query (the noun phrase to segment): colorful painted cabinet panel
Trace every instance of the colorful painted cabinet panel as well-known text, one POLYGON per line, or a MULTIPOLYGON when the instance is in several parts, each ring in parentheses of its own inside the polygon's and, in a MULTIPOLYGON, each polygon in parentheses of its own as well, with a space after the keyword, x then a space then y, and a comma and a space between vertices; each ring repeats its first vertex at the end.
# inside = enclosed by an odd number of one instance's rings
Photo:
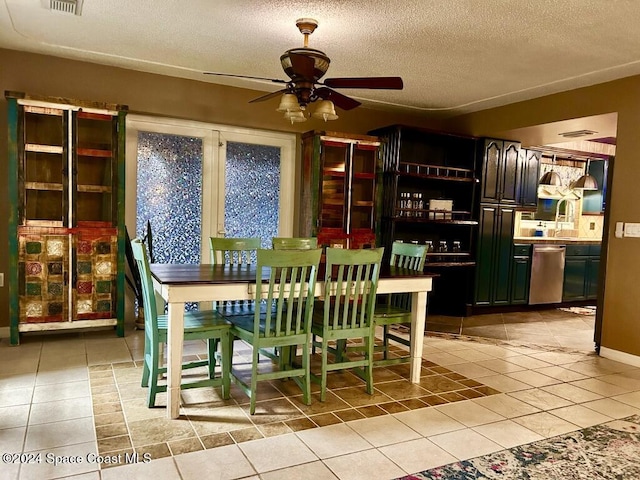
POLYGON ((65 320, 68 316, 69 301, 68 294, 69 236, 57 233, 37 235, 19 235, 19 261, 18 265, 20 306, 20 321, 29 323, 40 322, 53 322, 65 320))

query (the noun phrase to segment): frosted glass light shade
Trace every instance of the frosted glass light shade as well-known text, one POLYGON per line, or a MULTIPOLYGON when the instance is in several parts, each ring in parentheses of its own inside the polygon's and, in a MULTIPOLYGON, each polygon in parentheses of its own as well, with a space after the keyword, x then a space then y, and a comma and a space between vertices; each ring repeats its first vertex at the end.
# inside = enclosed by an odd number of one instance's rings
POLYGON ((283 94, 279 105, 276 111, 281 112, 300 112, 301 108, 298 102, 297 97, 293 94, 283 94))
POLYGON ((328 100, 321 100, 315 110, 311 115, 315 118, 323 119, 325 122, 329 120, 335 120, 339 118, 335 111, 335 107, 332 101, 328 100))
POLYGON ((306 121, 307 119, 303 112, 301 111, 296 111, 292 112, 287 112, 284 114, 284 118, 288 120, 293 124, 294 123, 298 123, 306 121))

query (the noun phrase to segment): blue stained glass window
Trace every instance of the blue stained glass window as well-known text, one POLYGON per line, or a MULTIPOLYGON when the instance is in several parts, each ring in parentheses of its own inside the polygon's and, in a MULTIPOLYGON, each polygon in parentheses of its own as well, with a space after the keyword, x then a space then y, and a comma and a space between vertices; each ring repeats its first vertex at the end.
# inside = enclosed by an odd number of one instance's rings
POLYGON ((225 206, 225 237, 257 237, 262 238, 262 248, 271 248, 271 238, 278 235, 279 225, 280 169, 280 147, 231 142, 227 142, 225 206))
POLYGON ((145 132, 140 132, 138 136, 137 180, 137 215, 136 234, 140 237, 145 236, 147 221, 150 221, 152 233, 154 261, 158 263, 200 263, 201 222, 202 214, 203 148, 203 143, 201 138, 145 132))

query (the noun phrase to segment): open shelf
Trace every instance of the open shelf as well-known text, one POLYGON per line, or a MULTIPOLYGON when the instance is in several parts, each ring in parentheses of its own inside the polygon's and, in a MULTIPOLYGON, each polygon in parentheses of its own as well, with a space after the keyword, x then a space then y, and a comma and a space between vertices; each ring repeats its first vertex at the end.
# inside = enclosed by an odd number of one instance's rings
POLYGON ((448 181, 472 182, 476 181, 473 169, 446 166, 440 165, 434 165, 405 162, 399 162, 396 173, 403 176, 409 176, 419 178, 432 179, 448 181))

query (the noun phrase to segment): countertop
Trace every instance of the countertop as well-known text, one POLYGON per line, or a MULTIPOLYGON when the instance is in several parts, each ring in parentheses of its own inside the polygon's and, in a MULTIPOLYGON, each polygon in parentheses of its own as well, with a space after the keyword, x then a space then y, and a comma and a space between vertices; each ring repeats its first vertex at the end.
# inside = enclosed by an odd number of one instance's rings
POLYGON ((576 245, 597 245, 601 243, 601 239, 578 238, 574 237, 514 237, 514 243, 529 244, 544 244, 565 245, 569 244, 576 245))

